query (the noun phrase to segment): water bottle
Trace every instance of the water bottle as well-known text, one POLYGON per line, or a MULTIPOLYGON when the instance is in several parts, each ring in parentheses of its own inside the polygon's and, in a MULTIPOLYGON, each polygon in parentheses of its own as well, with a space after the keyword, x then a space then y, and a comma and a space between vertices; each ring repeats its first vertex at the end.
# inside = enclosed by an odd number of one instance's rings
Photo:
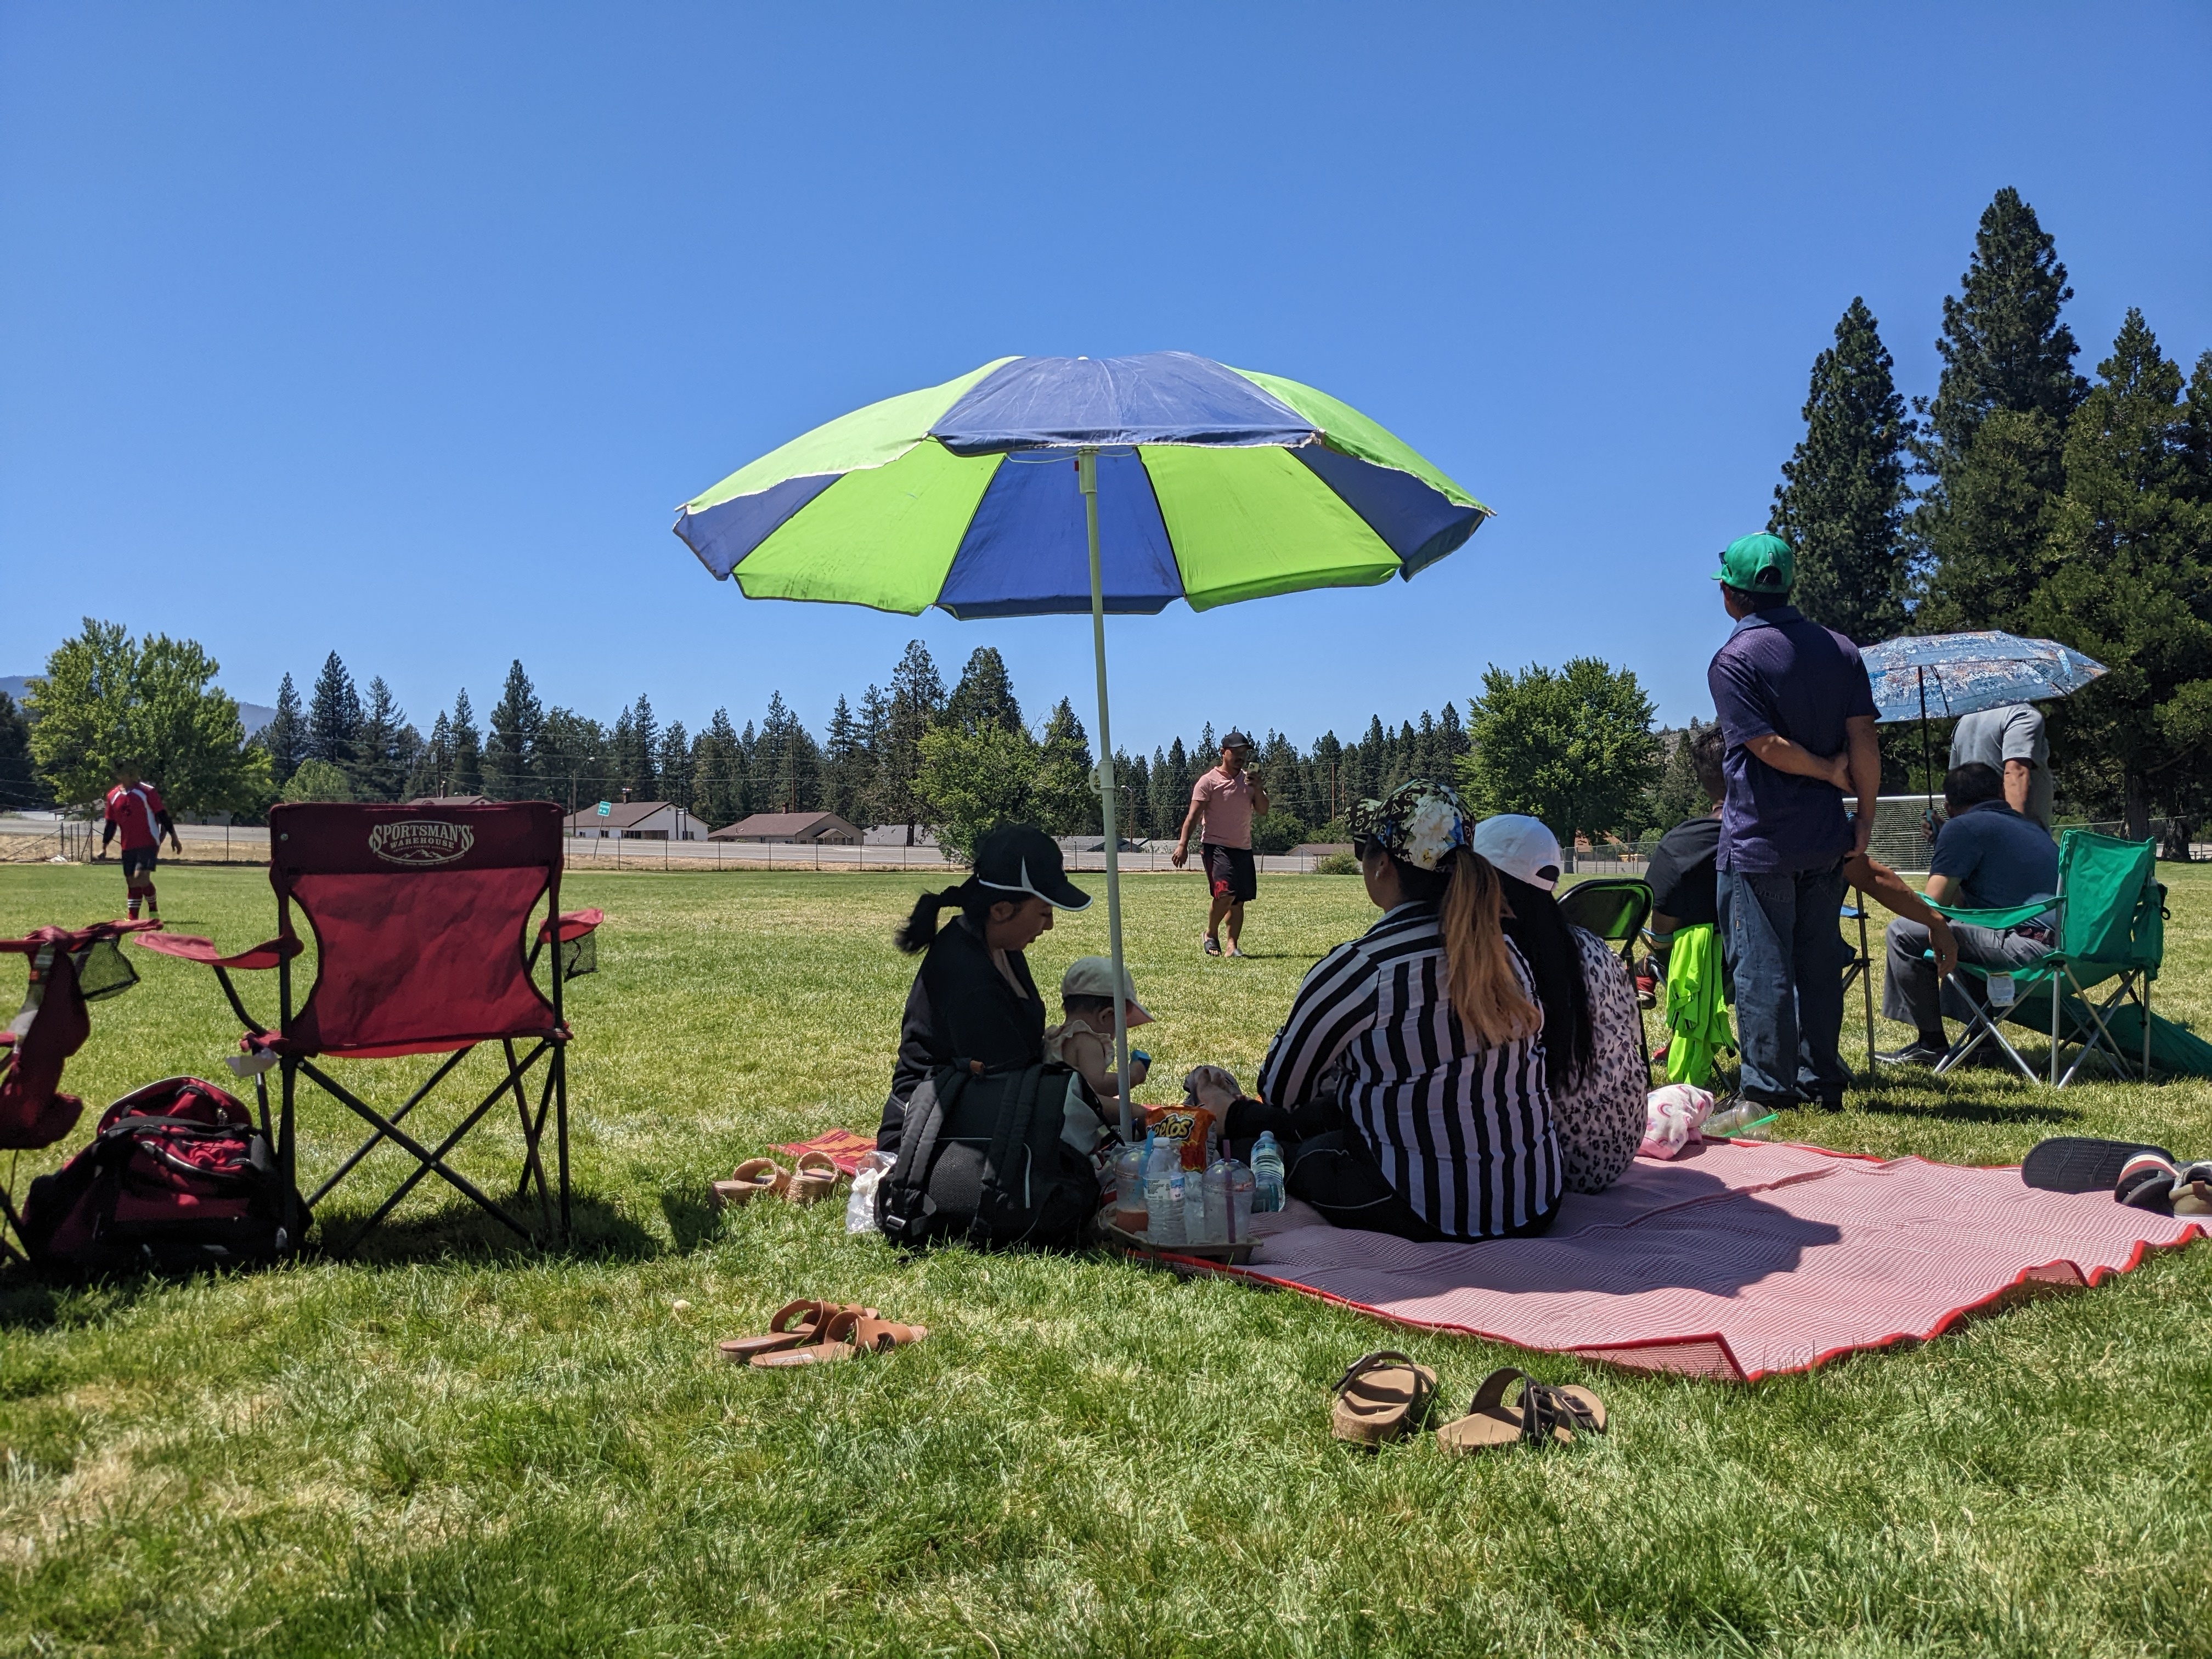
POLYGON ((1225 1202, 1225 1221, 1223 1243, 1248 1243, 1252 1237, 1250 1221, 1255 1185, 1253 1173, 1242 1163, 1231 1158, 1215 1166, 1222 1170, 1225 1202))
POLYGON ((1219 1243, 1226 1242, 1228 1234, 1227 1212, 1226 1167, 1221 1161, 1216 1160, 1205 1172, 1201 1179, 1203 1212, 1203 1243, 1219 1243))
POLYGON ((1181 1244, 1183 1238, 1180 1157, 1173 1144, 1159 1141, 1156 1134, 1148 1133, 1144 1175, 1148 1224, 1146 1237, 1155 1245, 1181 1244))
POLYGON ((1146 1231, 1149 1213, 1146 1189, 1146 1159, 1150 1138, 1148 1134, 1146 1146, 1126 1146, 1116 1154, 1114 1162, 1115 1188, 1114 1225, 1125 1232, 1142 1236, 1146 1231))
POLYGON ((1254 1182, 1254 1195, 1251 1207, 1254 1213, 1279 1211, 1285 1206, 1285 1166, 1281 1151, 1271 1131, 1262 1133, 1254 1146, 1249 1170, 1254 1182))

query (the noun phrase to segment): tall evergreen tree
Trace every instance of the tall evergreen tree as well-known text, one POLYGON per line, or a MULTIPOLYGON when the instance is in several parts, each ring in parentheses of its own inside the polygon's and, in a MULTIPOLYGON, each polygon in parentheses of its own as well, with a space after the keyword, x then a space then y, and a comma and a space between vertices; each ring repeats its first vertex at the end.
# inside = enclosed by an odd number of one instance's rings
MULTIPOLYGON (((1103 814, 1095 769, 1085 728, 1068 699, 1062 697, 1046 720, 1040 745, 1036 781, 1030 800, 1039 823, 1054 836, 1097 833, 1103 829, 1103 814)), ((1117 823, 1117 833, 1126 836, 1134 833, 1133 825, 1117 823)), ((1116 801, 1117 815, 1129 797, 1124 793, 1116 801)))
POLYGON ((945 698, 942 680, 924 643, 918 640, 910 641, 893 674, 887 700, 882 750, 877 763, 872 813, 883 823, 902 823, 910 845, 928 810, 915 789, 915 781, 921 767, 920 740, 943 714, 945 698))
POLYGON ((289 672, 286 672, 280 682, 274 715, 257 736, 269 757, 273 783, 280 789, 306 756, 307 732, 301 703, 289 672))
POLYGON ((628 799, 635 802, 659 799, 657 763, 659 728, 647 696, 641 693, 632 708, 625 711, 615 727, 614 756, 620 788, 628 792, 628 799))
POLYGON ((695 811, 714 829, 725 827, 746 816, 742 757, 736 732, 725 708, 718 708, 694 749, 694 775, 695 811))
POLYGON ((483 760, 487 791, 494 799, 502 800, 532 799, 538 792, 535 772, 536 749, 544 719, 543 707, 520 659, 512 660, 501 697, 490 714, 483 760))
POLYGON ((867 759, 861 722, 854 717, 846 698, 840 695, 825 732, 822 791, 822 808, 858 823, 862 814, 861 799, 867 781, 867 759))
POLYGON ((656 768, 661 798, 690 812, 695 800, 690 738, 681 720, 672 721, 662 732, 657 750, 656 768))
POLYGON ((409 724, 387 683, 380 675, 371 679, 357 741, 355 762, 348 775, 355 801, 383 802, 401 799, 421 738, 409 724))
POLYGON ((1003 658, 996 647, 981 647, 973 651, 960 678, 946 701, 941 719, 971 734, 989 727, 1024 733, 1026 730, 1003 658))
POLYGON ((474 720, 472 708, 465 688, 459 692, 450 721, 452 751, 450 793, 458 795, 480 794, 484 792, 481 757, 481 738, 474 720))
POLYGON ((1879 337, 1876 320, 1861 298, 1855 297, 1836 325, 1833 345, 1816 358, 1803 411, 1807 432, 1784 467, 1767 528, 1792 544, 1797 572, 1792 602, 1808 617, 1864 646, 1904 632, 1910 586, 1910 548, 1905 532, 1909 447, 1915 428, 1893 380, 1893 361, 1879 337))
POLYGON ((447 793, 453 762, 453 750, 451 720, 442 709, 435 717, 429 735, 417 752, 403 791, 406 799, 431 797, 447 793))
POLYGON ((322 760, 343 770, 353 764, 362 720, 362 706, 355 684, 337 652, 330 652, 313 690, 307 714, 307 757, 322 760))
POLYGON ((48 806, 52 797, 37 774, 31 758, 28 721, 10 695, 0 691, 0 810, 14 811, 48 806))
MULTIPOLYGON (((2130 308, 2096 384, 2071 422, 2065 455, 2066 489, 2051 537, 2051 573, 2027 607, 2036 629, 2084 651, 2106 665, 2108 673, 2053 711, 2051 749, 2063 793, 2093 800, 2118 798, 2130 838, 2147 836, 2152 806, 2193 805, 2212 779, 2212 478, 2192 475, 2191 421, 2212 410, 2184 406, 2180 369, 2163 355, 2140 312, 2130 308)), ((2212 376, 2201 363, 2195 381, 2212 394, 2212 376)))
POLYGON ((2063 483, 2063 453, 2070 419, 2087 386, 2072 366, 2079 349, 2060 312, 2072 294, 2052 240, 2015 190, 2006 186, 1984 212, 1960 295, 1944 299, 1942 337, 1936 344, 1944 363, 1937 394, 1917 404, 1928 417, 1915 451, 1929 481, 1912 520, 1925 560, 1924 598, 1914 620, 1922 631, 2014 625, 2026 592, 2018 574, 2035 564, 2043 550, 2063 483))

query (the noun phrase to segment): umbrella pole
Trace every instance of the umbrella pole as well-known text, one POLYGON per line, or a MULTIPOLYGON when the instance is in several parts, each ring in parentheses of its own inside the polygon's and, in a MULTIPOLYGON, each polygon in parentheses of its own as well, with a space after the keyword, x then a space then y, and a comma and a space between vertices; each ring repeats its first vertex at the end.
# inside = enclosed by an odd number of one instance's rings
POLYGON ((1130 1089, 1126 1000, 1121 994, 1125 975, 1118 880, 1118 838, 1115 775, 1109 714, 1109 696, 1097 500, 1096 448, 1079 448, 1076 461, 1079 489, 1085 499, 1097 696, 1098 757, 1097 772, 1101 795, 1113 982, 1115 1076, 1121 1137, 1125 1145, 1133 1141, 1130 1089))
POLYGON ((1923 750, 1923 784, 1928 810, 1933 811, 1932 787, 1932 753, 1929 732, 1923 666, 1916 665, 1916 675, 1918 689, 1920 708, 1920 719, 1923 750))

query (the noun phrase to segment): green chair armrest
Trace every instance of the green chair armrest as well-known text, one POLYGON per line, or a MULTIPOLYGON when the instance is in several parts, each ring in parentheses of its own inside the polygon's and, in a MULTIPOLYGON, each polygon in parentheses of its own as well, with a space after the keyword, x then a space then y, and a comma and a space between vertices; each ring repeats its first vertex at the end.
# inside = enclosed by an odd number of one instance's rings
POLYGON ((1924 901, 1929 908, 1950 920, 1997 931, 2003 931, 2031 920, 2051 914, 2058 908, 2059 900, 2053 898, 2002 908, 1975 909, 1938 903, 1931 900, 1924 901))

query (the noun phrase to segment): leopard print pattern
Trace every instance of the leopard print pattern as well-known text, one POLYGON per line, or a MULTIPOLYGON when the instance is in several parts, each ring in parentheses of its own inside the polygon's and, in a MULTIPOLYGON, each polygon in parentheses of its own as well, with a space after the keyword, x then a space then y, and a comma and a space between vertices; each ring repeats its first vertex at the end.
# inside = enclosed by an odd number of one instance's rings
POLYGON ((1566 1189, 1589 1194, 1605 1190, 1629 1167, 1644 1137, 1649 1079, 1637 1030, 1640 1017, 1627 968, 1609 946, 1588 931, 1576 927, 1592 1020, 1592 1050, 1589 1066, 1572 1087, 1553 1090, 1553 1117, 1564 1158, 1566 1189))

